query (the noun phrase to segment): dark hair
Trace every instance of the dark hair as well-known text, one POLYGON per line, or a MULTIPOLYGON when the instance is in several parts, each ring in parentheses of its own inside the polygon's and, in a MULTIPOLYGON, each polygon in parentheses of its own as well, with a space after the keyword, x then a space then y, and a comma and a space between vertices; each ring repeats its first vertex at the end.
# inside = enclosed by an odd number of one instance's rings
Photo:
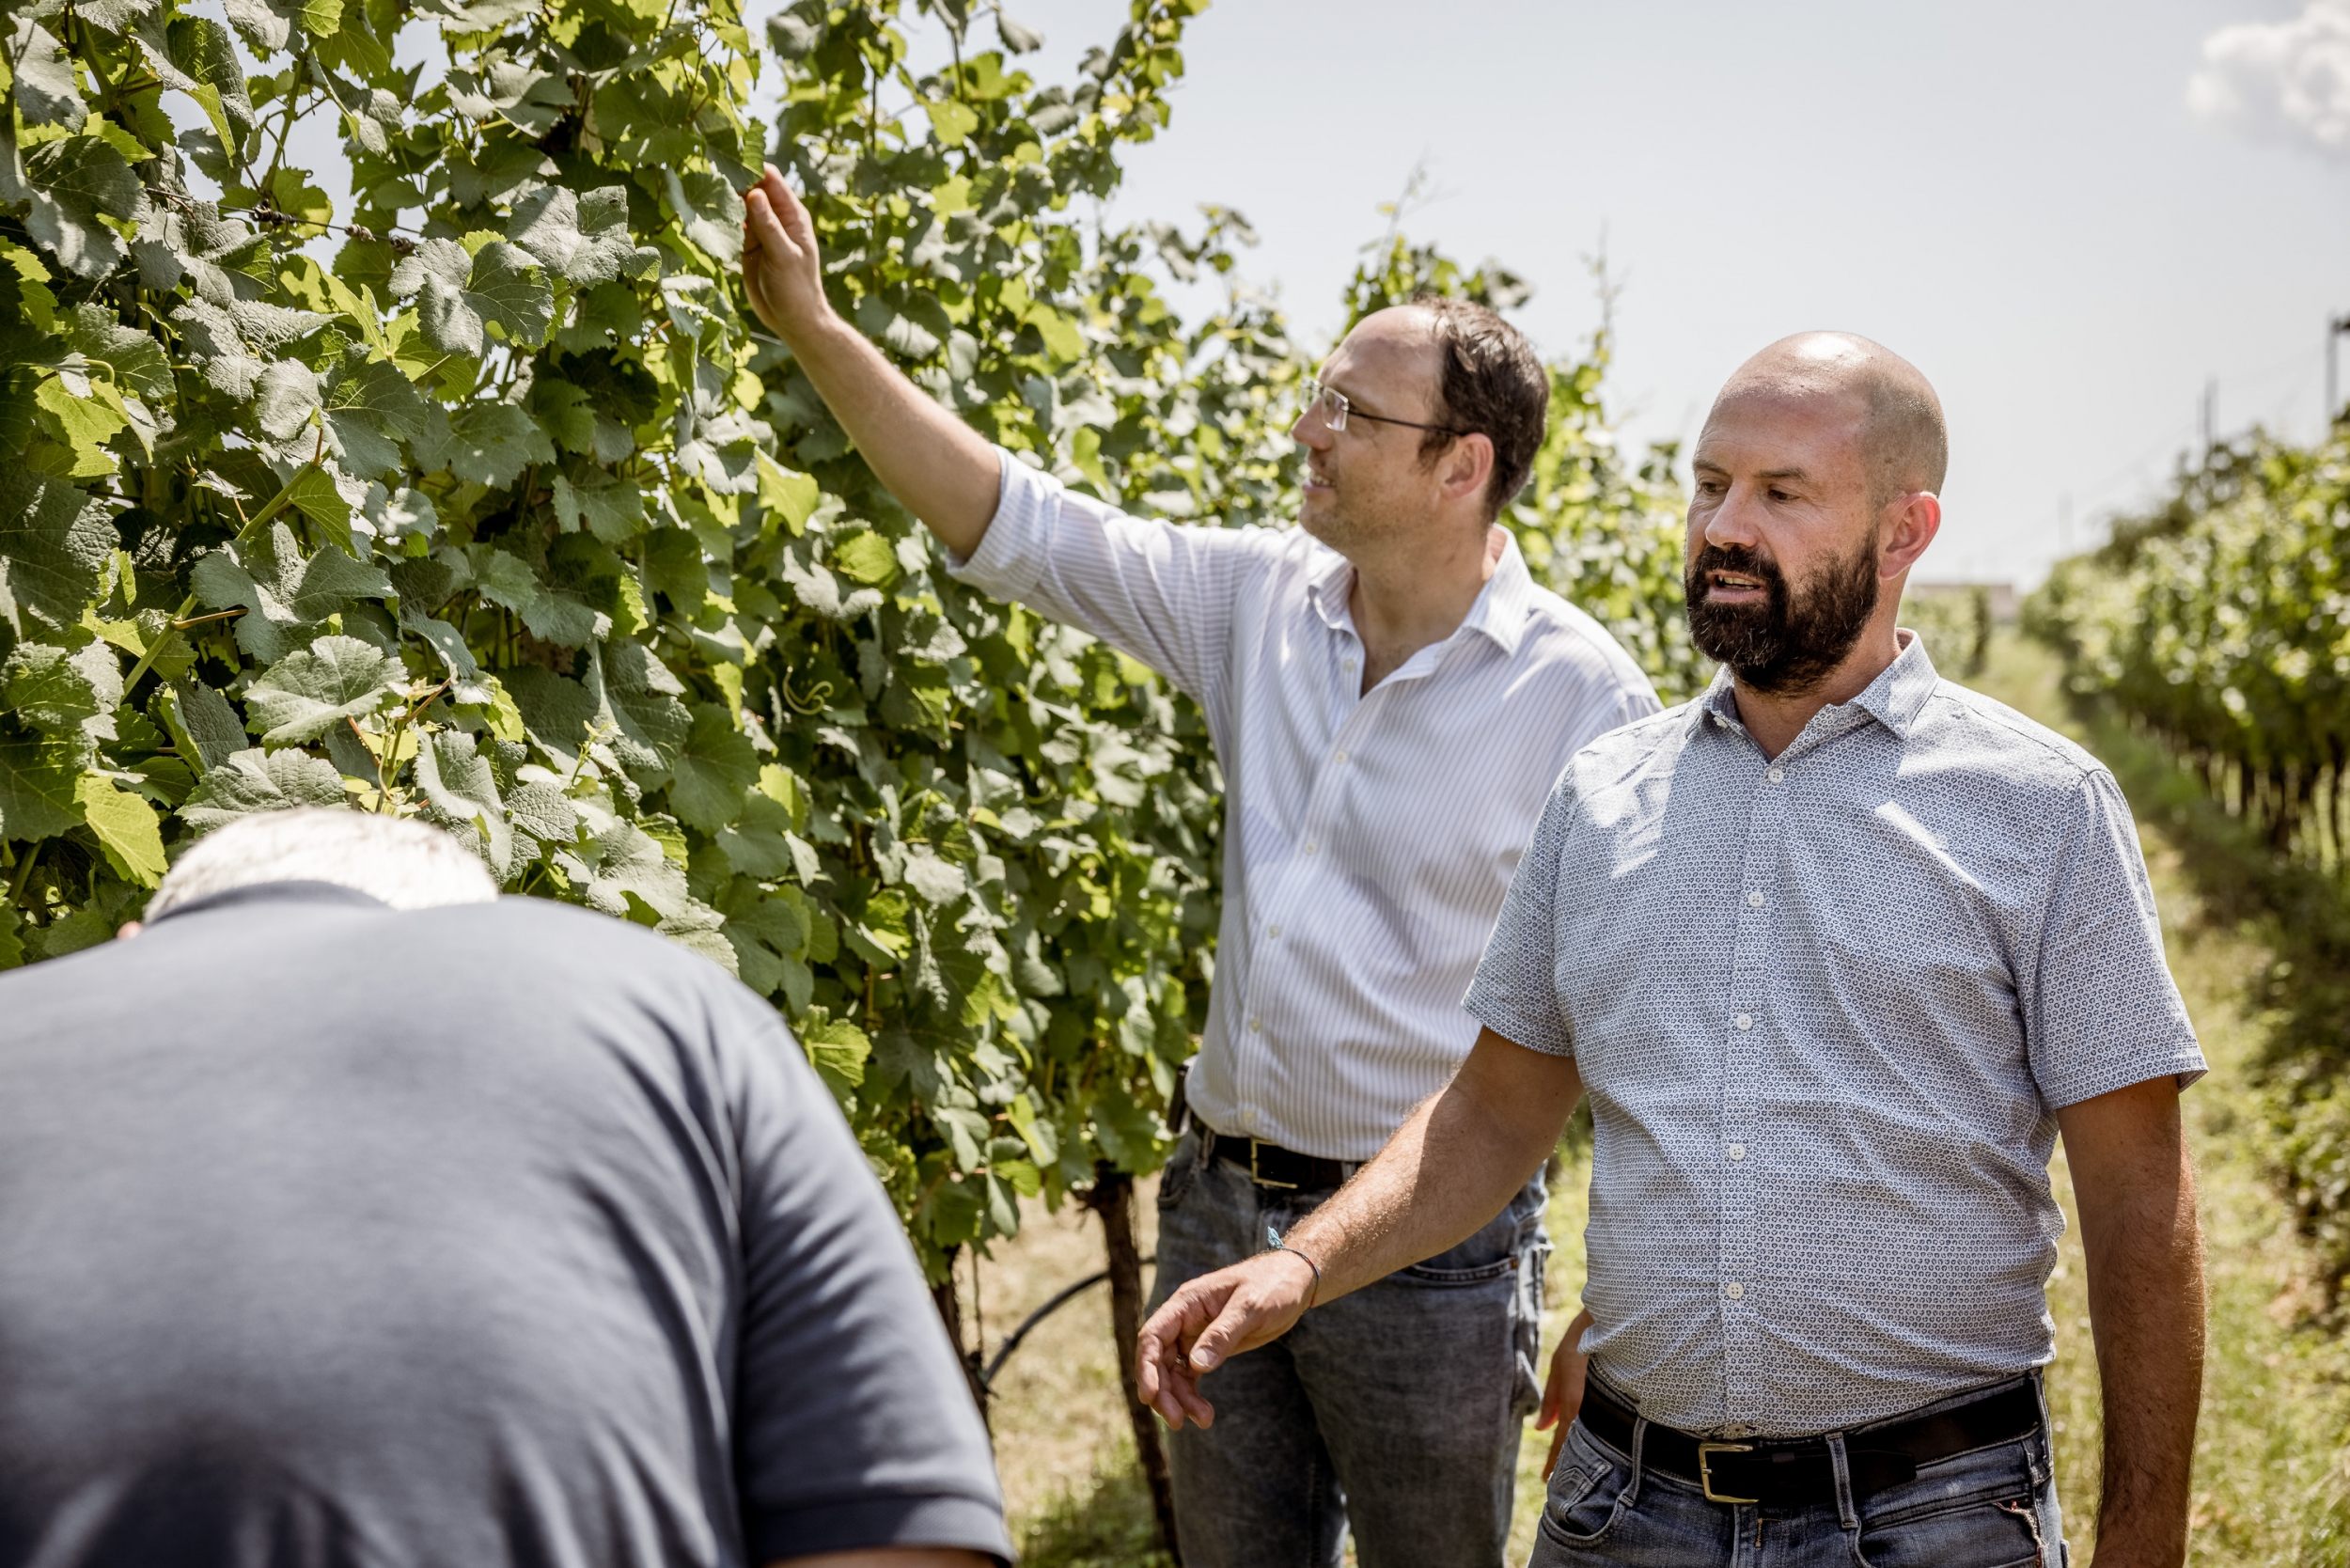
MULTIPOLYGON (((1443 358, 1437 399, 1436 421, 1464 432, 1485 434, 1494 446, 1494 464, 1487 490, 1488 518, 1497 516, 1526 483, 1546 431, 1550 378, 1530 345, 1517 330, 1489 307, 1460 298, 1420 295, 1409 304, 1428 313, 1432 335, 1443 358)), ((1430 462, 1454 436, 1442 430, 1424 433, 1419 455, 1430 462)))

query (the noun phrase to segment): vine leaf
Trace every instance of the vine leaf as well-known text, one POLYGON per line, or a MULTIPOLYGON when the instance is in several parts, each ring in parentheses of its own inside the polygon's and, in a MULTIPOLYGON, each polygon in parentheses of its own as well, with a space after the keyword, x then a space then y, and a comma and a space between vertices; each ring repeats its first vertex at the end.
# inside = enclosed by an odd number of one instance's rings
POLYGON ((0 614, 21 637, 34 622, 58 629, 78 621, 83 604, 95 596, 100 577, 118 541, 102 504, 60 478, 34 475, 14 467, 0 473, 0 614))
POLYGON ((404 673, 398 662, 371 645, 348 636, 331 635, 286 656, 255 680, 246 694, 247 728, 260 735, 264 746, 271 749, 315 741, 346 719, 369 716, 397 697, 396 683, 404 673))
POLYGON ((488 760, 479 754, 474 737, 460 730, 438 730, 425 738, 415 756, 415 778, 430 804, 449 822, 469 824, 476 845, 494 876, 504 882, 512 870, 514 843, 505 806, 488 760))
POLYGON ((94 744, 85 735, 22 737, 0 733, 0 839, 36 840, 59 835, 81 823, 83 813, 75 793, 82 775, 94 759, 94 744))
POLYGON ((156 887, 167 868, 156 812, 143 798, 118 789, 110 778, 86 774, 76 781, 75 797, 109 864, 119 876, 142 887, 156 887))
POLYGON ((57 39, 29 15, 16 21, 8 44, 8 62, 14 72, 13 95, 16 107, 27 123, 62 125, 69 132, 82 131, 88 113, 78 90, 72 64, 57 39))
POLYGON ((646 275, 658 270, 660 253, 652 246, 637 244, 627 224, 626 192, 617 185, 579 194, 566 187, 548 186, 516 201, 508 237, 555 274, 580 288, 646 275))
POLYGON ((255 746, 234 753, 208 771, 180 811, 180 818, 201 835, 245 815, 307 806, 344 807, 348 802, 340 776, 332 764, 306 752, 290 748, 273 753, 255 746))
POLYGON ((671 765, 670 805, 677 817, 690 826, 713 833, 735 820, 743 810, 745 793, 760 778, 758 755, 725 707, 705 703, 693 709, 690 730, 671 765))

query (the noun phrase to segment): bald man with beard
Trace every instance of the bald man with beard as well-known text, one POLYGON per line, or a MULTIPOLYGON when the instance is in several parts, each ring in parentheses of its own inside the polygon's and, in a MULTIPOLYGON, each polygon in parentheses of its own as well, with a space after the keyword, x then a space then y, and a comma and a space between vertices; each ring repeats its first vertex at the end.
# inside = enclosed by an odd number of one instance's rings
POLYGON ((2060 1135, 2079 1201, 2107 1429, 2098 1551, 2105 1568, 2181 1562, 2204 1328, 2201 1244, 2178 1097, 2205 1066, 2171 977, 2132 818, 2109 773, 2084 750, 1996 702, 1940 680, 1918 635, 1895 624, 1903 585, 1939 530, 1947 443, 1939 400, 1918 369, 1867 338, 1815 332, 1765 348, 1723 387, 1696 447, 1685 588, 1695 641, 1724 667, 1700 698, 1602 736, 1569 761, 1520 867, 1465 1005, 1482 1029, 1466 1062, 1357 1176, 1266 1254, 1184 1284, 1144 1326, 1141 1388, 1171 1424, 1213 1419, 1214 1369, 1284 1334, 1305 1314, 1479 1228, 1523 1185, 1588 1091, 1595 1128, 1585 1307, 1553 1367, 1550 1406, 1563 1419, 1533 1564, 1745 1564, 1954 1568, 2065 1561, 2040 1372, 2054 1355, 2044 1289, 2063 1225, 2047 1169, 2060 1135))

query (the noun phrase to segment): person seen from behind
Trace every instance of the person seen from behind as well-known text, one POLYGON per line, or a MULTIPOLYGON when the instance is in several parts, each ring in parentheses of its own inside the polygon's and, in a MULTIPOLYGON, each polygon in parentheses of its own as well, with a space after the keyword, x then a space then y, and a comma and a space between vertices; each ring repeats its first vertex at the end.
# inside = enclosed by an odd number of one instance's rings
MULTIPOLYGON (((1198 700, 1227 782, 1222 912, 1208 1023, 1187 1089, 1192 1119, 1162 1177, 1156 1294, 1254 1254, 1315 1210, 1461 1063, 1477 1033, 1457 1005, 1553 781, 1579 746, 1658 706, 1642 672, 1591 619, 1537 586, 1499 515, 1524 483, 1544 433, 1549 378, 1525 339, 1491 311, 1456 300, 1428 300, 1367 316, 1332 353, 1292 432, 1304 452, 1299 528, 1187 527, 1125 514, 987 442, 901 374, 832 307, 810 216, 772 167, 747 196, 744 276, 752 306, 783 340, 881 481, 941 541, 954 576, 1114 643, 1198 700)), ((1538 1400, 1543 1188, 1530 1167, 1436 1256, 1409 1258, 1272 1349, 1220 1374, 1221 1422, 1174 1434, 1169 1457, 1180 1553, 1187 1568, 1336 1568, 1350 1529, 1363 1568, 1483 1568, 1503 1560, 1520 1429, 1538 1400)))
POLYGON ((1139 1384, 1171 1424, 1216 1419, 1214 1382, 1342 1306, 1351 1292, 1470 1232, 1542 1163, 1586 1092, 1595 1121, 1584 1309, 1553 1364, 1551 1402, 1561 1420, 1533 1564, 2060 1565, 2066 1559, 2040 1372, 2054 1354, 2044 1290, 2063 1224, 2047 1169, 2060 1136, 2079 1205, 2106 1425, 2099 1568, 2168 1568, 2182 1561, 2204 1334, 2201 1241, 2178 1097, 2205 1066, 2171 976, 2131 813, 2108 771, 2079 747, 1994 701, 1939 679, 1923 644, 1895 622, 1904 583, 1939 529, 1947 442, 1939 400, 1914 367, 1863 337, 1813 332, 1762 350, 1723 387, 1695 447, 1685 591, 1696 643, 1724 667, 1702 698, 1608 734, 1576 754, 1557 784, 1465 1001, 1482 1031, 1459 1073, 1340 1194, 1266 1254, 1185 1284, 1143 1328, 1139 1384))
POLYGON ((1010 1555, 987 1440, 907 1241, 838 1110, 771 1006, 705 960, 632 924, 540 900, 502 899, 476 856, 438 828, 352 811, 306 809, 241 819, 195 844, 168 873, 132 938, 0 976, 0 1564, 45 1568, 979 1568, 1010 1555))

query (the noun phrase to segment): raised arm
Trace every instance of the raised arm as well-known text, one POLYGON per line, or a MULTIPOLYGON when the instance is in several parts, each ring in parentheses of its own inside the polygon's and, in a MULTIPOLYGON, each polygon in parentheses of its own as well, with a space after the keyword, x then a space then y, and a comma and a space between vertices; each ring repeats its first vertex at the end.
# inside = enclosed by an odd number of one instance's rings
POLYGON ((873 345, 832 309, 823 290, 822 270, 810 214, 770 165, 745 196, 744 281, 755 313, 785 342, 878 478, 959 557, 974 555, 997 509, 999 461, 991 445, 896 370, 873 345))
POLYGON ((1212 1423, 1214 1407, 1199 1392, 1198 1380, 1230 1356, 1276 1340, 1310 1306, 1328 1301, 1457 1244, 1490 1221, 1526 1184, 1551 1152, 1583 1091, 1574 1058, 1527 1050, 1486 1027, 1450 1084, 1417 1110, 1370 1164, 1285 1238, 1291 1254, 1269 1252, 1183 1284, 1145 1325, 1137 1349, 1140 1395, 1172 1425, 1212 1423))
POLYGON ((2103 1568, 2170 1568, 2184 1560, 2194 1435, 2199 1409, 2205 1325, 2202 1252, 2191 1167, 2181 1127, 2177 1087, 2168 1075, 2061 1108, 2057 1113, 2081 1218, 2093 1339, 2104 1399, 2104 1483, 2098 1516, 2096 1561, 2103 1568))

